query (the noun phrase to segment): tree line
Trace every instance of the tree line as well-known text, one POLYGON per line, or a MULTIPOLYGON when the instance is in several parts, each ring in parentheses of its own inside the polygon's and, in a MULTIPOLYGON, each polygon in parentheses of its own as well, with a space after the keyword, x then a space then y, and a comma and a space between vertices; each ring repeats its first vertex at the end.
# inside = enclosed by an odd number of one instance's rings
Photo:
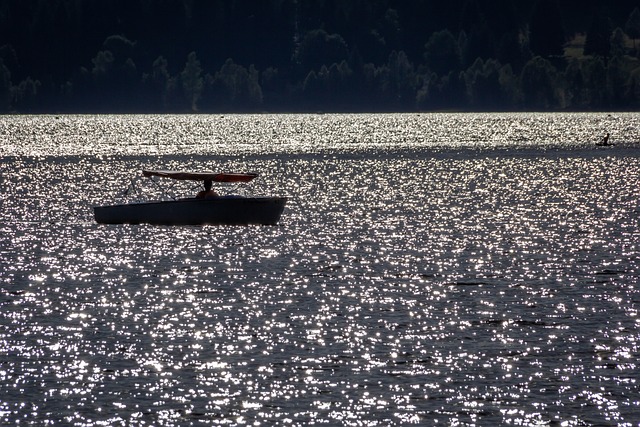
POLYGON ((0 4, 0 112, 171 112, 348 111, 505 110, 570 110, 637 109, 640 105, 640 12, 635 1, 602 2, 595 0, 446 0, 116 0, 93 2, 70 0, 3 0, 0 4))

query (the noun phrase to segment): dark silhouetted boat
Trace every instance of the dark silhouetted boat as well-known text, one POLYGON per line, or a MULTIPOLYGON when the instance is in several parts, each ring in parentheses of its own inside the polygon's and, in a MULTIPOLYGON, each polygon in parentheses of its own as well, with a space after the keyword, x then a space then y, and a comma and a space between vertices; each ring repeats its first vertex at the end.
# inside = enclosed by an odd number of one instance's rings
MULTIPOLYGON (((158 225, 247 225, 251 224, 276 225, 281 217, 287 198, 283 197, 248 197, 233 195, 207 198, 183 198, 172 200, 146 202, 94 207, 95 220, 102 224, 137 224, 144 223, 158 225)), ((252 181, 257 175, 252 173, 226 173, 192 172, 153 170, 144 170, 143 175, 150 178, 159 177, 177 180, 208 181, 223 183, 242 183, 252 181)))

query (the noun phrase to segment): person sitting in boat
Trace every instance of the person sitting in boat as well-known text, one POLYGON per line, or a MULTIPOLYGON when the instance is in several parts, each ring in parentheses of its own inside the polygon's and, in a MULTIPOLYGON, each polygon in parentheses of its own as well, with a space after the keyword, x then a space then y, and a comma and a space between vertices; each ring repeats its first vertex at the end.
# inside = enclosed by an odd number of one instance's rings
POLYGON ((204 183, 204 190, 201 191, 197 193, 196 198, 199 199, 206 199, 218 197, 218 194, 213 190, 212 189, 212 180, 205 180, 204 183))
POLYGON ((608 132, 597 145, 603 146, 607 146, 612 145, 614 144, 610 144, 609 141, 610 134, 608 132))

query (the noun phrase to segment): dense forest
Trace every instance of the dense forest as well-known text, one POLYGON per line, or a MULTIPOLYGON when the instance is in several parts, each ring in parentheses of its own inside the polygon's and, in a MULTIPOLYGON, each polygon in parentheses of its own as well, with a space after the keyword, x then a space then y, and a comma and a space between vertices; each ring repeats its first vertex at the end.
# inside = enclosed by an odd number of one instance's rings
POLYGON ((404 111, 455 110, 633 110, 640 108, 640 12, 637 1, 563 0, 205 0, 0 0, 0 113, 115 112, 404 111))

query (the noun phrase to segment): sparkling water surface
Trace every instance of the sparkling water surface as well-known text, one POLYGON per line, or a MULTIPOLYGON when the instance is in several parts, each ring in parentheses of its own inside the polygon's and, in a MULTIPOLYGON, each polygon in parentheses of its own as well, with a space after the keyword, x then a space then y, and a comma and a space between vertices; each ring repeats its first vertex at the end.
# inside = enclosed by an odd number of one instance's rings
MULTIPOLYGON (((14 425, 321 425, 568 425, 640 426, 640 320, 637 315, 640 302, 640 114, 442 114, 162 116, 0 116, 0 423, 14 425), (98 225, 93 221, 92 206, 134 200, 142 196, 123 193, 141 168, 259 172, 255 183, 225 191, 290 197, 279 226, 202 226, 98 225), (595 147, 596 140, 609 131, 615 147, 595 147)), ((162 197, 155 185, 138 178, 135 187, 153 198, 162 197)), ((195 194, 197 188, 184 184, 171 190, 195 194)))

